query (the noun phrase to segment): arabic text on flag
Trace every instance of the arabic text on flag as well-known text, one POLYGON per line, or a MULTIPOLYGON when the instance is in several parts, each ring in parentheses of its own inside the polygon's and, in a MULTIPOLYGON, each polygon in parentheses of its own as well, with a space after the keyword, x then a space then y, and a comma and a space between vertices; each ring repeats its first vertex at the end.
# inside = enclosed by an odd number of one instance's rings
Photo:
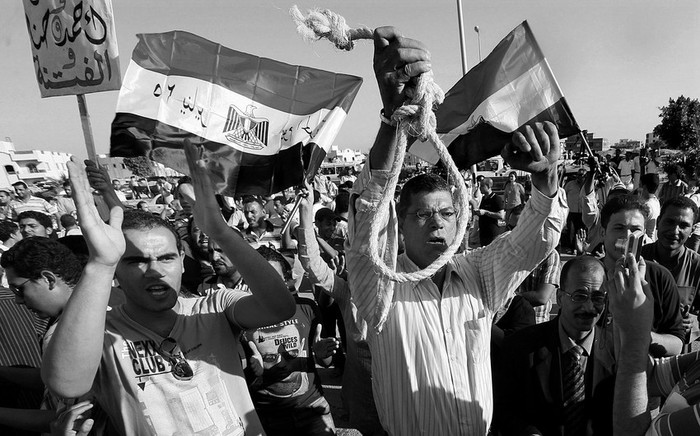
POLYGON ((165 33, 140 35, 121 89, 115 119, 112 124, 111 155, 126 157, 145 155, 183 173, 188 172, 183 149, 184 139, 200 145, 217 190, 228 195, 252 194, 267 195, 302 183, 302 179, 313 175, 333 142, 361 85, 361 78, 305 67, 291 65, 233 50, 187 32, 174 31, 165 33))

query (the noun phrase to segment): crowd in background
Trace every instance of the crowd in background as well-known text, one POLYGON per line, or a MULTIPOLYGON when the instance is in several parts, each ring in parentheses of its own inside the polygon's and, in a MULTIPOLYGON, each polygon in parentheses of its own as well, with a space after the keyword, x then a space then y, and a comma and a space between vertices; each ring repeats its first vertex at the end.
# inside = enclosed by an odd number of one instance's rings
MULTIPOLYGON (((453 434, 540 435, 639 434, 694 434, 700 431, 700 355, 697 350, 700 278, 700 197, 695 180, 686 181, 679 166, 664 166, 650 149, 637 155, 592 156, 569 176, 560 166, 559 134, 552 123, 536 123, 513 135, 513 145, 504 152, 513 171, 497 193, 494 178, 470 175, 451 183, 436 174, 422 173, 407 181, 396 195, 396 206, 377 224, 377 209, 389 183, 389 170, 397 139, 396 125, 383 116, 378 138, 360 175, 348 170, 337 185, 321 174, 295 191, 293 187, 270 196, 217 196, 193 145, 186 149, 191 177, 158 180, 153 188, 134 177, 123 184, 94 163, 70 164, 70 179, 50 201, 35 196, 24 181, 0 189, 0 229, 2 280, 0 291, 0 383, 3 387, 0 427, 2 434, 215 434, 336 435, 336 427, 318 375, 318 367, 333 367, 343 374, 342 395, 349 426, 365 435, 453 434), (452 243, 458 215, 472 213, 468 233, 453 259, 431 277, 414 282, 390 281, 373 263, 375 254, 395 271, 413 272, 426 268, 452 243), (469 190, 469 210, 455 210, 452 196, 456 182, 469 190), (375 224, 379 227, 378 253, 368 252, 375 224), (162 198, 161 211, 150 210, 155 196, 162 198)), ((377 30, 375 64, 386 116, 404 100, 403 89, 413 77, 430 69, 423 45, 384 28, 377 30)))

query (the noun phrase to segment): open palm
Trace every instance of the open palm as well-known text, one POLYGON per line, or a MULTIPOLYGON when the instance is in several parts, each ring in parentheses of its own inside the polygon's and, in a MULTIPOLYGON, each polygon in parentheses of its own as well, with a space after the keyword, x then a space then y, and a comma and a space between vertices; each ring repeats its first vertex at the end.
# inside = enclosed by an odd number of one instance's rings
POLYGON ((71 186, 81 228, 86 240, 89 250, 91 259, 104 265, 113 266, 117 264, 125 250, 125 240, 121 228, 123 217, 123 208, 115 207, 110 210, 110 218, 109 223, 103 222, 96 208, 84 166, 73 157, 67 164, 71 186))

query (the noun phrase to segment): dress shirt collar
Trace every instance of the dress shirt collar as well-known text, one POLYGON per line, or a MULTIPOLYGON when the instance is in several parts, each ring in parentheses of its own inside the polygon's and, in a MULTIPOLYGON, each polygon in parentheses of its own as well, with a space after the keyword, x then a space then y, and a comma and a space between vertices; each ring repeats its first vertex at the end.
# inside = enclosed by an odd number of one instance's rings
POLYGON ((584 339, 578 342, 571 339, 564 330, 561 322, 558 322, 558 328, 560 345, 562 354, 565 354, 572 348, 576 345, 578 345, 582 347, 584 351, 584 356, 590 356, 595 336, 595 326, 584 339))

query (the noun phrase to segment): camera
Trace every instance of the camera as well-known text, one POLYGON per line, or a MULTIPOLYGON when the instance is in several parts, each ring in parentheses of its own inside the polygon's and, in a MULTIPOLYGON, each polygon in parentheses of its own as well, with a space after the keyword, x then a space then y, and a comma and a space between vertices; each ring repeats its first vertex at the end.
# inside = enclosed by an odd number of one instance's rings
POLYGON ((625 238, 621 238, 617 240, 615 245, 618 250, 624 252, 625 259, 628 253, 632 253, 634 256, 636 261, 639 261, 643 242, 644 234, 641 230, 637 230, 632 232, 625 238))

